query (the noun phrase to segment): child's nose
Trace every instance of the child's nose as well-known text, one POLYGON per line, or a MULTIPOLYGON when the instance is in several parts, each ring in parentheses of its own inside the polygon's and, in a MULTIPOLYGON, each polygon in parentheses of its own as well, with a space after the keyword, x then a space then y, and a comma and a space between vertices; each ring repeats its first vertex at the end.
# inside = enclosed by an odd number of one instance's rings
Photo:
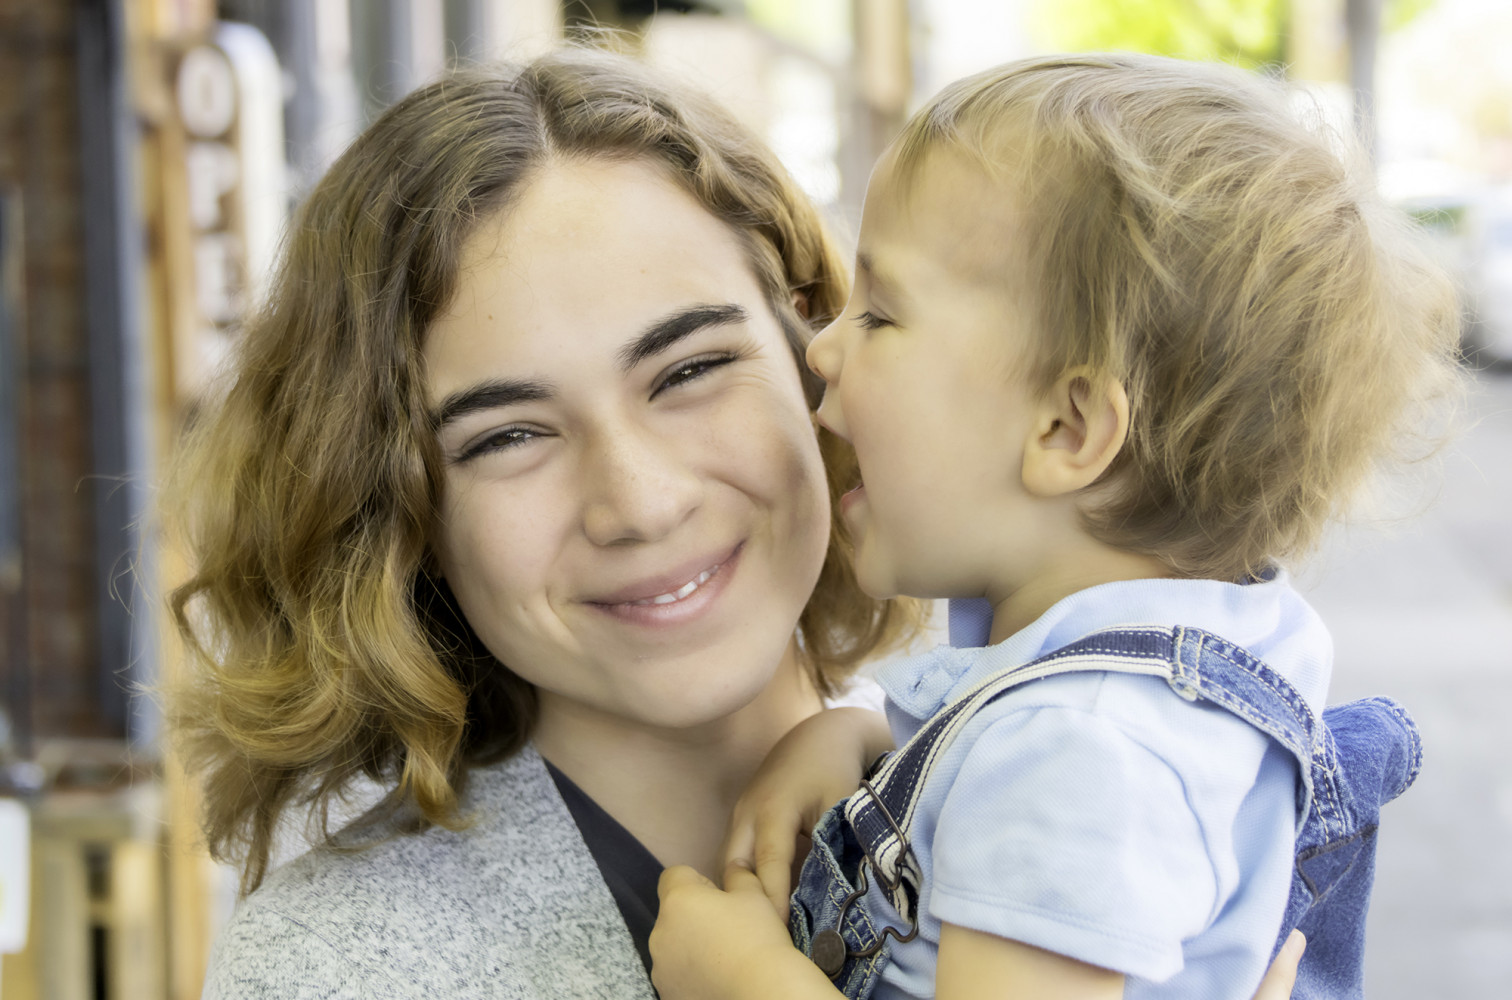
POLYGON ((811 369, 828 383, 833 383, 839 376, 842 358, 840 326, 843 320, 838 318, 809 342, 806 354, 806 360, 811 369))

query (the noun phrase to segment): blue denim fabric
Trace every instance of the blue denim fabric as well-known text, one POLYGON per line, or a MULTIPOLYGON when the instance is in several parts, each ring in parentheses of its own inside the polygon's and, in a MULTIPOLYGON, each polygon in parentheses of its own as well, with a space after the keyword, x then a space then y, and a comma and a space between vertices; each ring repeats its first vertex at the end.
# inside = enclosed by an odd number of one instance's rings
POLYGON ((997 675, 932 717, 906 745, 891 755, 855 795, 833 808, 820 822, 791 900, 790 927, 795 944, 816 961, 815 942, 839 933, 844 956, 831 977, 847 998, 868 998, 887 955, 889 935, 908 938, 913 932, 920 878, 907 839, 910 818, 933 761, 973 714, 1019 684, 1055 674, 1092 670, 1164 676, 1174 693, 1188 701, 1207 700, 1232 712, 1287 749, 1298 762, 1298 819, 1294 878, 1276 949, 1293 927, 1301 927, 1309 942, 1292 996, 1306 1000, 1361 997, 1364 926, 1373 874, 1375 841, 1380 806, 1405 791, 1419 772, 1421 749, 1416 727, 1402 706, 1381 697, 1328 708, 1320 721, 1284 678, 1242 648, 1204 631, 1179 627, 1119 627, 1094 633, 1038 659, 997 675), (874 926, 857 903, 868 879, 878 879, 906 926, 891 929, 874 926))
POLYGON ((839 806, 826 813, 813 832, 813 843, 790 901, 790 930, 797 948, 814 958, 813 936, 828 929, 839 932, 847 953, 842 967, 830 977, 845 996, 853 998, 869 997, 883 964, 887 961, 889 940, 885 929, 874 926, 853 892, 864 891, 861 848, 848 829, 839 806))
POLYGON ((1371 698, 1325 709, 1321 754, 1324 767, 1314 766, 1314 799, 1296 844, 1297 858, 1288 904, 1276 947, 1295 926, 1307 936, 1308 944, 1292 996, 1303 1000, 1364 997, 1362 980, 1365 919, 1374 872, 1375 850, 1380 807, 1406 790, 1417 776, 1421 761, 1420 739, 1414 722, 1402 706, 1388 698, 1371 698))

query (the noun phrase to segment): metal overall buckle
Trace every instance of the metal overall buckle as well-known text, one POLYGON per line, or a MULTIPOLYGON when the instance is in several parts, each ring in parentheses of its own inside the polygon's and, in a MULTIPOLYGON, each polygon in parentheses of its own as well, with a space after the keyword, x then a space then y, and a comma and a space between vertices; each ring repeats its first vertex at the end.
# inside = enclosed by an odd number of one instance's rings
MULTIPOLYGON (((918 934, 918 922, 916 917, 910 921, 911 925, 906 934, 888 925, 870 946, 861 950, 850 950, 839 930, 850 907, 868 891, 867 869, 871 866, 870 856, 864 853, 858 868, 858 886, 841 903, 834 927, 821 930, 812 937, 810 951, 812 961, 832 980, 838 977, 849 959, 870 957, 880 951, 889 935, 902 944, 912 941, 918 934)), ((903 854, 913 856, 911 844, 869 781, 864 779, 861 784, 901 845, 903 854)), ((890 893, 897 887, 896 882, 890 882, 879 872, 877 876, 880 885, 890 893)))

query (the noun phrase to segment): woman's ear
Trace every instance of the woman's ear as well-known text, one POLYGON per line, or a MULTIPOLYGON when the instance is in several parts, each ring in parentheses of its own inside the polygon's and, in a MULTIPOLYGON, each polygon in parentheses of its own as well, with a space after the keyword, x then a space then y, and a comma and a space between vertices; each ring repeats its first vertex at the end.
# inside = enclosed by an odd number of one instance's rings
POLYGON ((1117 379, 1097 375, 1085 368, 1076 368, 1058 378, 1036 407, 1036 421, 1026 445, 1022 468, 1023 485, 1033 495, 1041 497, 1063 496, 1080 490, 1094 483, 1114 460, 1126 439, 1129 427, 1129 406, 1126 391, 1117 379))
POLYGON ((791 292, 791 299, 793 307, 799 314, 806 321, 811 319, 809 298, 805 292, 796 289, 791 292))

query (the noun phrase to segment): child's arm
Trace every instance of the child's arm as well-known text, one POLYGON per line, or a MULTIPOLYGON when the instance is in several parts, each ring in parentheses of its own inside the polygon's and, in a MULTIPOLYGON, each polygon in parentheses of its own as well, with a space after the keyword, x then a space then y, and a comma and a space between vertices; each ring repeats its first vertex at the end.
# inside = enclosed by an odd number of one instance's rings
POLYGON ((726 868, 724 892, 689 866, 678 866, 663 871, 658 887, 661 908, 650 938, 653 983, 663 1000, 770 1000, 777 997, 798 1000, 834 1000, 843 996, 821 970, 793 946, 785 924, 775 916, 754 873, 736 864, 726 868))
MULTIPOLYGON (((785 919, 796 833, 808 831, 826 808, 856 789, 866 765, 892 744, 883 718, 862 709, 837 709, 821 713, 799 725, 775 747, 739 803, 726 842, 726 893, 688 867, 668 869, 660 882, 661 910, 652 938, 653 981, 665 999, 809 997, 833 1000, 840 993, 809 959, 791 945, 784 923, 761 901, 764 890, 785 919), (759 880, 752 872, 751 858, 761 859, 768 876, 759 880)), ((939 996, 951 1000, 1008 996, 1057 1000, 1121 996, 1123 976, 1001 937, 945 924, 939 963, 939 996), (1017 981, 1020 987, 1008 993, 1000 984, 1017 981)), ((1278 955, 1253 1000, 1287 1000, 1301 954, 1299 934, 1278 955)))
MULTIPOLYGON (((1124 975, 1017 942, 943 923, 936 975, 936 1000, 980 1000, 991 997, 1053 998, 1060 1000, 1115 1000, 1123 995, 1124 975)), ((1287 1000, 1290 996, 1306 939, 1294 930, 1270 967, 1252 1000, 1287 1000)))
POLYGON ((894 747, 886 721, 879 713, 860 708, 838 708, 821 712, 800 723, 775 745, 734 808, 723 850, 725 865, 736 864, 754 872, 779 915, 786 920, 795 858, 800 862, 806 851, 806 836, 827 809, 856 791, 869 763, 894 747), (805 838, 805 848, 800 852, 796 846, 799 838, 805 838))
MULTIPOLYGON (((770 1000, 773 996, 801 1000, 833 1000, 841 994, 812 962, 793 947, 781 922, 773 918, 754 874, 733 864, 724 876, 729 891, 722 892, 690 867, 675 867, 665 871, 659 884, 660 912, 650 943, 653 960, 652 979, 663 1000, 770 1000)), ((1046 951, 985 933, 945 923, 942 932, 936 978, 937 1000, 983 1000, 1006 997, 1028 1000, 1113 1000, 1122 996, 1124 976, 1046 951)), ((1262 982, 1253 1000, 1288 1000, 1305 942, 1293 931, 1262 982)))
POLYGON ((937 1000, 980 1000, 991 997, 1039 998, 1058 1000, 1118 1000, 1123 996, 1124 975, 1022 943, 946 923, 942 925, 935 984, 937 1000))

